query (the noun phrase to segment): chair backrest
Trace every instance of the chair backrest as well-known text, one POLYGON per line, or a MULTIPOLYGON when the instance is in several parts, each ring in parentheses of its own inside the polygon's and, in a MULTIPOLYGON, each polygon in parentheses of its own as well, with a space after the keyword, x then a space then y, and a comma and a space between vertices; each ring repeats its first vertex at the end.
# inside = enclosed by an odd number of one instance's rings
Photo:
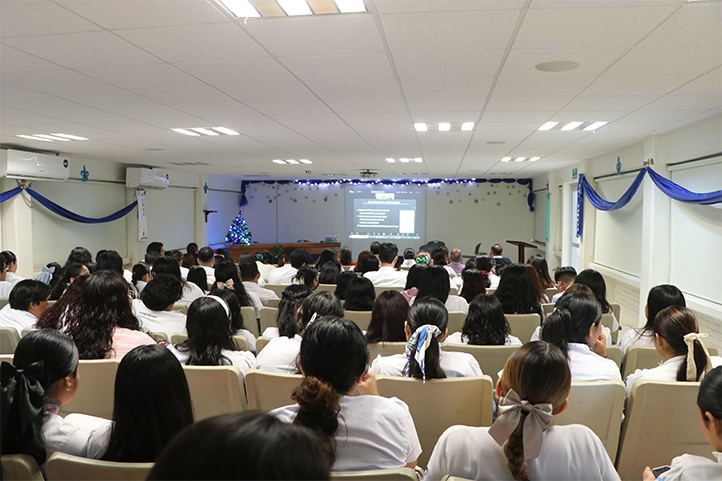
POLYGON ((187 334, 179 333, 175 333, 171 336, 170 343, 174 345, 180 344, 187 340, 188 339, 188 335, 187 334))
POLYGON ((667 382, 642 379, 635 382, 627 405, 616 464, 617 471, 622 479, 639 479, 646 466, 659 466, 669 464, 672 459, 685 453, 712 458, 712 450, 699 426, 699 416, 696 400, 700 383, 696 382, 667 382))
POLYGON ((277 308, 280 302, 280 299, 268 299, 267 303, 266 304, 267 307, 276 308, 277 308))
POLYGON ((418 477, 414 469, 408 468, 398 468, 396 469, 368 470, 369 471, 331 471, 331 480, 377 481, 418 481, 418 477))
POLYGON ((38 330, 34 328, 23 328, 21 332, 21 338, 32 332, 38 330))
POLYGON ((601 322, 603 326, 609 328, 611 332, 611 336, 614 343, 618 343, 618 338, 619 330, 614 330, 614 318, 612 313, 606 313, 602 315, 601 322))
POLYGON ((257 410, 269 411, 276 408, 292 404, 291 394, 296 387, 301 383, 303 376, 299 374, 291 374, 271 372, 254 369, 250 369, 246 375, 246 386, 248 397, 248 408, 251 410, 257 410))
POLYGON ((490 426, 492 421, 492 399, 493 385, 491 377, 485 376, 437 379, 424 382, 411 378, 378 376, 377 381, 379 393, 387 397, 397 397, 406 403, 414 420, 423 451, 418 460, 419 465, 426 466, 430 455, 440 435, 449 427, 455 425, 480 426, 490 426))
POLYGON ((611 460, 615 459, 619 441, 619 437, 623 416, 625 397, 625 385, 620 381, 601 381, 599 382, 573 382, 568 399, 568 407, 565 411, 555 418, 555 424, 560 425, 581 424, 590 428, 600 438, 611 460))
POLYGON ((0 363, 4 362, 13 363, 14 354, 0 354, 0 363))
POLYGON ((102 360, 79 360, 78 373, 80 380, 76 394, 70 402, 59 409, 62 416, 72 413, 81 413, 112 420, 114 401, 114 393, 115 379, 120 359, 104 359, 102 360))
POLYGON ((281 298, 283 292, 288 285, 282 284, 270 284, 266 283, 264 287, 266 289, 273 290, 271 291, 275 292, 279 299, 281 298))
POLYGON ((620 320, 621 322, 621 308, 620 304, 612 303, 614 304, 610 304, 612 311, 612 312, 619 322, 620 320))
POLYGON ((260 335, 268 328, 277 326, 276 322, 278 314, 278 307, 262 307, 260 314, 260 335))
POLYGON ((344 316, 345 318, 350 320, 357 324, 362 331, 368 330, 370 324, 372 311, 354 311, 346 310, 344 316))
POLYGON ((379 355, 384 356, 388 356, 396 354, 404 354, 407 343, 405 342, 377 342, 368 344, 369 354, 369 364, 379 355))
POLYGON ((451 295, 458 296, 459 291, 458 287, 451 287, 450 290, 449 295, 451 295))
POLYGON ((167 343, 170 342, 169 338, 165 332, 148 332, 149 336, 155 340, 157 343, 159 340, 163 340, 167 343))
MULTIPOLYGON (((232 337, 237 348, 242 351, 250 351, 250 346, 247 338, 243 335, 236 335, 232 337)), ((171 337, 170 344, 176 345, 182 343, 188 339, 188 335, 181 333, 174 333, 171 337)), ((158 333, 151 333, 151 338, 153 335, 158 333)))
POLYGON ((254 335, 255 337, 259 337, 259 331, 258 322, 256 316, 255 308, 252 306, 241 306, 241 315, 242 313, 244 327, 254 335))
POLYGON ((189 387, 195 415, 195 420, 197 421, 221 414, 246 410, 246 398, 243 377, 240 370, 237 366, 184 366, 183 367, 189 387))
POLYGON ((545 292, 549 300, 550 300, 550 302, 554 295, 558 294, 558 290, 555 287, 551 288, 547 288, 546 287, 545 292))
POLYGON ((86 458, 56 452, 51 455, 46 464, 47 481, 92 481, 96 480, 119 481, 144 481, 155 463, 128 463, 104 461, 86 458))
POLYGON ((4 480, 13 481, 44 481, 44 478, 34 458, 30 455, 18 454, 4 455, 0 456, 0 463, 2 467, 2 476, 4 480))
POLYGON ((187 315, 188 309, 188 305, 174 304, 172 308, 172 310, 181 312, 186 315, 187 315))
POLYGON ((273 272, 274 266, 270 264, 257 263, 259 272, 264 280, 267 280, 269 275, 272 270, 273 272))
POLYGON ((467 316, 465 313, 453 311, 448 313, 448 323, 447 327, 449 335, 455 332, 461 332, 467 316))
POLYGON ((13 354, 20 340, 20 335, 16 329, 12 327, 0 327, 0 354, 13 354))
POLYGON ((505 316, 511 327, 511 335, 519 338, 524 343, 529 342, 536 328, 541 325, 541 320, 539 314, 506 314, 505 316))
POLYGON ((315 292, 325 291, 333 293, 335 293, 336 288, 336 284, 320 284, 320 282, 315 290, 315 292))
POLYGON ((487 294, 491 295, 495 293, 496 289, 497 288, 488 288, 487 290, 487 294))
POLYGON ((551 303, 545 303, 543 304, 542 305, 542 309, 545 316, 545 319, 552 312, 553 312, 555 304, 551 303))
POLYGON ((450 351, 465 352, 473 355, 478 362, 483 373, 490 376, 494 380, 498 379, 497 373, 504 368, 507 359, 521 346, 517 345, 483 346, 463 344, 456 344, 446 343, 441 346, 444 351, 450 351))
POLYGON ((613 345, 611 346, 606 346, 607 354, 607 358, 613 360, 617 365, 617 367, 621 369, 622 357, 622 351, 620 345, 613 345))
POLYGON ((270 342, 272 338, 262 336, 257 338, 256 343, 256 355, 258 355, 265 346, 270 342))
POLYGON ((4 307, 8 304, 9 304, 9 299, 5 298, 0 298, 0 309, 4 307))
POLYGON ((405 286, 374 286, 375 294, 377 298, 381 293, 389 290, 393 290, 399 292, 403 291, 405 286))

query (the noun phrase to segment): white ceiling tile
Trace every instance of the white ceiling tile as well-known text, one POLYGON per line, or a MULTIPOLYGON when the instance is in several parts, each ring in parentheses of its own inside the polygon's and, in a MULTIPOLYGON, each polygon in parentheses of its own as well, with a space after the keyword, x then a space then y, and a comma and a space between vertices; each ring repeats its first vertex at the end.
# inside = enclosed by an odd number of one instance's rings
POLYGON ((707 110, 671 110, 667 111, 661 110, 639 110, 623 118, 624 121, 673 121, 678 122, 687 120, 702 114, 707 110))
POLYGON ((349 80, 307 81, 306 85, 319 96, 324 99, 341 99, 350 96, 361 99, 370 98, 391 98, 400 97, 400 93, 395 79, 390 78, 388 79, 371 79, 349 80))
MULTIPOLYGON (((41 113, 45 113, 51 110, 60 110, 75 109, 79 107, 78 104, 56 97, 45 94, 30 95, 11 97, 6 97, 2 99, 2 107, 12 107, 30 112, 41 113)), ((3 118, 7 121, 11 119, 5 117, 8 111, 3 111, 3 118)), ((10 123, 16 123, 13 118, 10 123)))
POLYGON ((452 51, 430 52, 393 52, 394 61, 399 77, 474 77, 495 75, 503 54, 503 50, 479 50, 475 51, 452 51))
POLYGON ((0 90, 0 97, 9 97, 27 95, 34 95, 38 93, 37 91, 26 88, 21 86, 8 83, 2 83, 2 87, 0 90))
POLYGON ((397 114, 402 114, 406 115, 406 110, 403 102, 400 97, 388 98, 368 98, 364 99, 352 97, 350 92, 348 98, 327 99, 326 102, 334 111, 344 114, 349 113, 376 113, 383 114, 389 112, 397 114))
POLYGON ((185 104, 177 107, 185 113, 201 118, 216 126, 223 126, 235 130, 234 125, 251 121, 255 118, 259 116, 258 112, 234 100, 230 100, 222 107, 218 103, 202 104, 185 104))
POLYGON ((514 96, 510 97, 506 96, 493 95, 490 100, 487 106, 487 111, 505 111, 510 110, 515 111, 530 110, 528 111, 537 110, 545 111, 556 110, 560 110, 574 98, 573 96, 526 96, 522 97, 514 96))
POLYGON ((3 38, 34 35, 46 35, 81 32, 96 31, 101 30, 100 27, 63 8, 48 1, 4 0, 0 6, 0 30, 3 38))
POLYGON ((177 68, 165 63, 157 63, 155 64, 131 65, 119 67, 111 67, 87 69, 79 69, 79 72, 127 90, 173 87, 181 87, 197 85, 202 85, 202 82, 188 75, 177 68))
POLYGON ((536 131, 539 126, 539 122, 489 122, 489 123, 482 121, 477 127, 477 132, 513 132, 522 133, 526 132, 527 134, 536 131))
POLYGON ((715 46, 676 47, 658 48, 635 48, 609 69, 605 74, 612 75, 685 75, 704 73, 722 64, 722 43, 715 46))
POLYGON ((80 33, 45 36, 6 38, 5 43, 28 53, 53 62, 68 68, 73 69, 152 63, 158 63, 157 59, 145 52, 110 33, 104 32, 80 33))
POLYGON ((0 43, 0 59, 2 59, 2 64, 1 69, 3 73, 27 72, 31 72, 47 70, 56 70, 63 67, 36 57, 6 45, 0 43))
POLYGON ((171 63, 201 61, 226 60, 267 57, 266 53, 238 27, 230 23, 218 24, 195 25, 191 28, 179 26, 121 30, 115 32, 130 42, 140 47, 163 60, 171 63))
POLYGON ((159 105, 154 102, 128 91, 115 88, 113 91, 77 92, 57 93, 59 97, 87 106, 112 112, 119 108, 131 106, 159 105))
POLYGON ((464 11, 481 10, 510 9, 520 9, 525 1, 521 0, 426 0, 422 1, 414 0, 382 0, 374 3, 377 12, 382 13, 402 13, 425 12, 464 11))
POLYGON ((369 124, 377 124, 392 123, 399 124, 403 123, 410 124, 408 113, 399 111, 400 112, 343 112, 339 114, 344 120, 354 127, 369 124))
POLYGON ((696 4, 683 4, 682 9, 664 23, 641 42, 640 47, 674 47, 697 46, 720 46, 720 31, 722 31, 722 8, 717 4, 710 4, 698 3, 696 4))
POLYGON ((316 80, 345 80, 360 79, 393 78, 393 74, 386 54, 358 54, 288 57, 278 59, 303 81, 316 80))
POLYGON ((385 14, 380 16, 389 46, 393 52, 421 52, 494 49, 505 49, 513 30, 518 14, 515 10, 491 10, 485 11, 445 12, 431 13, 385 14))
POLYGON ((613 122, 631 113, 631 110, 603 111, 585 110, 581 111, 566 109, 557 113, 548 120, 563 122, 580 121, 580 119, 584 121, 602 121, 613 122))
POLYGON ((437 96, 433 98, 423 97, 407 97, 407 103, 413 115, 417 111, 422 112, 434 112, 459 111, 480 110, 484 103, 486 97, 449 97, 437 96))
POLYGON ((722 68, 718 68, 713 71, 696 79, 673 92, 674 95, 715 95, 722 96, 722 68))
POLYGON ((206 86, 194 86, 192 87, 184 87, 145 89, 134 90, 133 92, 138 95, 155 101, 168 106, 181 106, 191 104, 212 104, 227 105, 233 102, 228 95, 223 93, 212 87, 206 86))
POLYGON ((257 21, 249 20, 246 30, 257 39, 277 57, 351 54, 384 53, 384 48, 373 18, 370 14, 358 14, 356 15, 318 15, 302 17, 278 17, 261 19, 257 21))
POLYGON ((588 96, 585 95, 577 97, 568 104, 565 108, 569 110, 579 110, 583 111, 588 110, 602 111, 609 110, 615 111, 627 109, 631 110, 635 110, 657 99, 658 96, 643 95, 633 96, 629 95, 617 96, 588 96))
MULTIPOLYGON (((678 6, 682 0, 594 0, 594 6, 607 8, 612 7, 642 7, 666 5, 674 5, 678 6)), ((586 8, 590 5, 588 0, 534 0, 531 8, 539 9, 540 8, 566 8, 570 9, 575 8, 586 8)))
POLYGON ((653 102, 645 107, 646 110, 684 110, 693 109, 708 110, 720 107, 722 104, 722 98, 718 95, 669 95, 653 102))
POLYGON ((509 54, 501 74, 507 76, 513 75, 526 76, 539 74, 552 77, 561 75, 549 72, 541 72, 535 69, 537 64, 560 60, 575 62, 580 65, 577 69, 561 74, 577 76, 594 75, 600 74, 611 65, 626 51, 622 48, 612 49, 595 48, 591 49, 527 49, 513 48, 509 54))
POLYGON ((447 97, 485 97, 488 93, 493 81, 493 77, 418 77, 414 78, 402 78, 401 81, 405 97, 434 97, 438 96, 447 97))
POLYGON ((595 80, 582 94, 584 96, 614 96, 627 95, 631 96, 656 95, 664 95, 685 84, 694 78, 694 75, 642 75, 638 76, 632 75, 602 75, 595 80))
POLYGON ((453 123, 464 122, 476 122, 479 116, 480 112, 479 110, 475 111, 434 111, 430 112, 416 111, 413 112, 413 123, 420 122, 426 123, 449 122, 453 123))
POLYGON ((76 72, 69 70, 56 70, 52 71, 9 73, 3 73, 0 77, 3 82, 26 87, 41 92, 49 93, 84 92, 100 92, 117 90, 117 87, 76 72))
POLYGON ((594 80, 594 76, 560 75, 544 75, 527 76, 500 76, 499 80, 494 89, 494 94, 501 96, 551 96, 578 95, 594 80))
POLYGON ((270 81, 277 82, 296 81, 294 77, 275 60, 270 58, 257 58, 253 59, 176 63, 175 66, 193 76, 211 85, 235 84, 244 83, 257 83, 270 81))
POLYGON ((263 84, 222 85, 217 87, 235 99, 267 115, 289 113, 302 113, 306 111, 310 113, 328 113, 328 108, 321 102, 299 82, 268 82, 263 84), (283 110, 285 105, 288 110, 283 110))
POLYGON ((541 124, 552 118, 556 119, 556 111, 486 111, 482 119, 483 122, 537 122, 541 124))
POLYGON ((330 132, 339 132, 352 133, 351 129, 340 119, 335 114, 329 113, 314 114, 306 113, 301 114, 283 115, 275 115, 272 119, 293 130, 304 133, 304 129, 319 131, 326 129, 330 132))

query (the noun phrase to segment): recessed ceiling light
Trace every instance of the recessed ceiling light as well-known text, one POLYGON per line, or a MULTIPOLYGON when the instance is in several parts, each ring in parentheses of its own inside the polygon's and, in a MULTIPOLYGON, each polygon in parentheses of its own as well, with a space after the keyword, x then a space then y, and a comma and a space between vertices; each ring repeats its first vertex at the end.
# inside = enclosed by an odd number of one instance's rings
POLYGON ((217 131, 224 134, 234 136, 240 135, 240 133, 224 127, 213 127, 213 130, 217 131))
POLYGON ((367 11, 363 0, 334 0, 337 6, 340 13, 358 13, 367 11))
POLYGON ((286 162, 287 164, 291 164, 293 165, 298 164, 300 163, 296 160, 292 159, 287 159, 286 162))
POLYGON ((438 130, 441 131, 450 131, 451 125, 450 123, 444 122, 440 122, 438 125, 438 130))
POLYGON ((550 61, 552 62, 541 63, 535 66, 536 69, 545 72, 561 72, 573 70, 579 67, 581 64, 575 62, 569 61, 550 61))
POLYGON ((414 160, 416 161, 414 162, 421 163, 423 162, 423 159, 421 158, 415 158, 414 160))
POLYGON ((602 121, 596 121, 598 122, 594 122, 583 129, 585 131, 593 131, 598 129, 607 124, 608 124, 608 122, 602 121))
POLYGON ((511 157, 503 157, 501 160, 501 162, 509 162, 511 159, 511 157))
POLYGON ((192 130, 199 133, 211 136, 219 136, 220 134, 211 130, 204 128, 194 128, 190 129, 192 130))
POLYGON ((537 129, 541 131, 546 131, 551 129, 559 123, 560 122, 556 122, 551 121, 544 123, 542 126, 537 129))
POLYGON ((307 159, 299 159, 300 162, 304 164, 312 164, 312 161, 311 161, 307 159))
POLYGON ((461 126, 461 130, 464 131, 469 131, 473 130, 475 123, 473 122, 463 122, 461 126))
POLYGON ((425 123, 414 123, 414 127, 416 131, 423 132, 427 131, 428 129, 427 124, 425 123))
POLYGON ((34 135, 32 136, 45 138, 54 141, 70 141, 70 139, 44 134, 32 134, 34 135))
POLYGON ((305 0, 277 0, 282 9, 285 11, 288 16, 312 15, 313 13, 308 5, 305 0))
POLYGON ((518 157, 513 160, 516 162, 521 162, 525 160, 527 158, 525 157, 518 157))
POLYGON ((539 158, 541 157, 532 157, 527 160, 530 162, 535 162, 541 159, 539 158))
POLYGON ((24 138, 26 139, 40 141, 51 142, 53 141, 48 139, 37 137, 36 137, 29 135, 16 135, 16 137, 24 138))
POLYGON ((200 134, 191 131, 186 129, 180 128, 171 129, 172 131, 183 134, 189 136, 200 136, 200 134))
POLYGON ((395 159, 393 158, 385 158, 386 162, 391 163, 395 163, 395 159))
POLYGON ((583 122, 575 121, 568 123, 560 129, 563 131, 568 131, 576 129, 578 127, 583 124, 583 122))
POLYGON ((89 140, 88 138, 67 134, 57 133, 53 133, 52 135, 58 137, 62 137, 67 139, 81 141, 85 141, 89 140))
POLYGON ((259 17, 261 16, 256 9, 252 6, 248 0, 216 0, 216 2, 222 5, 228 9, 233 15, 239 18, 255 17, 259 17))
POLYGON ((409 161, 409 159, 407 158, 400 158, 399 161, 403 163, 408 163, 409 161))
POLYGON ((277 159, 273 159, 272 162, 283 165, 286 165, 286 162, 283 160, 277 159))

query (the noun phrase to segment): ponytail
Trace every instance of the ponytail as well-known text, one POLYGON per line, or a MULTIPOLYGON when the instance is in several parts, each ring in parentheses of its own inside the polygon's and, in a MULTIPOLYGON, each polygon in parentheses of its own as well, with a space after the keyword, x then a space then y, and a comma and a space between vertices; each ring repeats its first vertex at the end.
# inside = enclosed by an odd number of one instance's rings
POLYGON ((334 437, 339 425, 337 416, 340 410, 340 400, 336 389, 330 384, 313 376, 306 376, 301 383, 293 392, 291 397, 299 406, 299 411, 293 423, 311 429, 318 437, 328 460, 330 467, 334 465, 336 458, 336 442, 334 437))
POLYGON ((685 357, 679 368, 677 375, 677 381, 698 381, 704 372, 711 368, 708 354, 700 339, 707 334, 700 334, 696 317, 691 311, 684 307, 673 306, 661 310, 655 317, 653 327, 653 333, 663 338, 676 356, 684 355, 685 357), (695 366, 689 366, 693 362, 695 366))
POLYGON ((568 345, 572 340, 574 332, 571 314, 567 309, 555 309, 546 319, 542 327, 541 334, 541 340, 548 342, 560 348, 564 355, 568 356, 568 345))
POLYGON ((684 340, 688 348, 688 353, 685 357, 677 373, 677 381, 691 381, 689 382, 699 381, 702 375, 712 369, 707 350, 702 343, 701 338, 708 336, 705 334, 691 333, 684 336, 684 340), (690 360, 695 364, 692 366, 688 365, 690 360), (689 352, 690 346, 692 350, 691 356, 689 352))
POLYGON ((504 446, 503 451, 507 459, 507 464, 514 480, 528 480, 527 465, 524 454, 523 435, 524 427, 524 423, 529 413, 523 411, 520 415, 520 419, 518 424, 512 433, 509 437, 507 442, 504 446))
POLYGON ((581 343, 588 344, 588 338, 591 326, 601 323, 602 308, 599 302, 591 295, 581 292, 567 292, 556 303, 554 311, 547 317, 542 327, 541 339, 551 343, 562 349, 566 357, 569 343, 581 343))
POLYGON ((406 373, 410 377, 424 380, 446 378, 446 375, 440 365, 440 347, 438 339, 442 334, 436 326, 425 325, 418 328, 413 335, 406 348, 406 354, 408 359, 406 373), (423 366, 420 365, 419 358, 423 359, 423 366))

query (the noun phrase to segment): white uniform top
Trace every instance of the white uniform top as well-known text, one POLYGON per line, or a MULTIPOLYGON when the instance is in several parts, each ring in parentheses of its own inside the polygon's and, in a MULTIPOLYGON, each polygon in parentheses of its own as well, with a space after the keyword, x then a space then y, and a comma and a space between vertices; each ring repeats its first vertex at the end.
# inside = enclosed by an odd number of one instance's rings
POLYGON ((285 264, 283 267, 275 269, 269 273, 268 280, 268 284, 290 285, 298 270, 289 264, 285 264))
POLYGON ((126 281, 130 284, 132 284, 132 275, 133 277, 132 271, 131 271, 127 269, 123 269, 123 276, 126 281))
POLYGON ((4 281, 0 281, 0 298, 5 299, 9 299, 9 296, 14 286, 14 284, 10 282, 4 281))
POLYGON ((458 275, 456 271, 452 267, 447 264, 442 267, 448 272, 450 276, 456 277, 458 275))
POLYGON ((249 295, 254 294, 258 296, 261 301, 263 305, 267 305, 269 299, 279 299, 277 295, 274 291, 267 289, 262 288, 260 285, 254 282, 247 281, 243 281, 243 285, 246 291, 249 295))
MULTIPOLYGON (((460 332, 455 332, 446 337, 444 342, 451 344, 468 344, 468 338, 460 332)), ((519 338, 511 335, 506 335, 505 345, 521 345, 523 344, 519 338)))
POLYGON ((559 298, 564 295, 565 291, 561 291, 563 292, 559 292, 556 294, 554 294, 550 302, 555 304, 559 298))
MULTIPOLYGON (((449 295, 445 304, 445 306, 448 312, 463 312, 464 314, 468 314, 468 302, 462 297, 455 295, 449 295)), ((414 303, 417 296, 413 296, 409 302, 410 307, 414 303)))
POLYGON ((491 283, 490 288, 494 288, 494 289, 498 288, 498 287, 500 280, 500 276, 498 276, 492 273, 489 273, 489 279, 491 283))
POLYGON ((6 271, 6 277, 5 281, 10 283, 15 284, 23 280, 24 280, 24 278, 17 275, 16 273, 8 271, 7 273, 6 271))
MULTIPOLYGON (((593 480, 616 481, 620 479, 601 441, 591 429, 582 425, 572 425, 560 426, 552 425, 543 432, 543 441, 538 458, 526 460, 528 476, 530 480, 568 480, 572 481, 593 480)), ((431 455, 424 481, 437 481, 447 474, 473 480, 513 480, 503 449, 488 433, 489 427, 452 426, 441 435, 431 455)))
MULTIPOLYGON (((268 278, 270 273, 271 272, 276 269, 274 265, 268 264, 264 264, 258 261, 256 261, 257 266, 262 279, 266 282, 268 278)), ((259 283, 260 285, 260 280, 259 283)))
POLYGON ((247 340, 249 345, 249 349, 255 356, 256 350, 256 337, 249 330, 245 329, 239 329, 234 335, 240 336, 244 336, 247 340))
POLYGON ((568 343, 568 360, 571 372, 572 382, 590 382, 595 381, 622 380, 619 368, 615 362, 609 359, 604 358, 593 352, 588 345, 580 343, 568 343))
POLYGON ((636 329, 629 329, 622 337, 619 343, 622 350, 622 358, 624 359, 626 355, 626 351, 630 345, 635 345, 649 347, 654 347, 653 334, 652 330, 636 329))
POLYGON ((362 276, 371 280, 374 286, 405 286, 408 273, 408 271, 402 270, 397 271, 393 267, 387 266, 381 266, 378 271, 371 271, 367 272, 362 276))
POLYGON ((300 350, 302 339, 300 335, 296 334, 293 339, 283 336, 272 339, 257 356, 257 368, 266 371, 286 373, 300 373, 297 364, 297 360, 300 350))
POLYGON ((168 311, 158 311, 149 309, 140 299, 134 299, 132 302, 133 313, 138 319, 141 325, 141 329, 148 332, 162 332, 166 334, 169 341, 174 333, 178 333, 187 334, 186 325, 186 315, 179 311, 172 310, 168 311))
POLYGON ((263 337, 273 338, 277 338, 281 336, 280 335, 278 327, 269 327, 265 329, 261 335, 263 337))
POLYGON ((189 271, 189 269, 182 266, 180 266, 181 277, 185 280, 187 278, 189 271))
POLYGON ((66 421, 56 413, 58 407, 49 405, 46 408, 46 418, 42 430, 45 443, 46 455, 46 460, 55 452, 95 459, 102 457, 107 449, 107 444, 98 440, 113 422, 108 420, 106 425, 100 427, 90 433, 86 433, 76 424, 66 421))
POLYGON ((670 466, 670 470, 662 474, 659 479, 663 479, 667 481, 719 481, 722 477, 722 452, 712 452, 717 461, 710 460, 709 458, 687 454, 682 455, 674 458, 670 466))
POLYGON ((415 259, 405 259, 402 264, 401 267, 406 267, 410 268, 417 264, 416 263, 415 259))
POLYGON ((206 279, 209 286, 209 287, 215 284, 215 271, 214 267, 205 266, 201 265, 200 267, 202 267, 206 272, 206 279))
MULTIPOLYGON (((632 388, 635 381, 641 379, 645 379, 661 381, 677 381, 677 373, 681 365, 687 356, 686 354, 673 357, 661 363, 657 367, 649 369, 638 369, 633 373, 629 375, 625 381, 626 387, 626 395, 628 400, 631 393, 632 388)), ((713 368, 722 365, 722 358, 717 356, 710 356, 710 361, 713 368)))
POLYGON ((147 284, 148 283, 141 280, 138 280, 135 285, 135 287, 139 295, 143 293, 142 292, 147 284))
MULTIPOLYGON (((611 330, 608 328, 603 326, 602 331, 605 336, 606 340, 606 345, 611 347, 612 343, 611 330)), ((534 332, 531 337, 530 341, 537 341, 541 340, 541 333, 542 327, 537 325, 534 332)))
POLYGON ((182 296, 180 300, 176 302, 176 304, 189 306, 193 301, 205 295, 203 291, 196 284, 185 282, 182 291, 182 296))
MULTIPOLYGON (((447 378, 478 376, 483 375, 479 363, 471 354, 462 352, 446 351, 441 350, 440 357, 440 365, 447 378)), ((373 361, 371 365, 371 369, 376 375, 397 376, 403 376, 403 371, 407 362, 407 358, 406 354, 395 354, 390 356, 385 356, 378 355, 373 361)))
POLYGON ((33 328, 38 319, 32 314, 30 312, 11 308, 10 304, 6 304, 0 311, 0 327, 11 327, 16 329, 19 335, 22 335, 22 330, 26 328, 33 328))
MULTIPOLYGON (((336 435, 336 462, 332 469, 336 471, 356 471, 401 468, 417 460, 422 450, 412 417, 406 404, 397 398, 388 398, 370 395, 340 396, 340 411, 338 417, 339 426, 336 435)), ((283 421, 290 423, 295 419, 300 407, 296 404, 276 409, 270 412, 283 421)))
MULTIPOLYGON (((249 369, 256 368, 256 359, 252 352, 246 351, 237 351, 227 350, 223 349, 220 353, 227 358, 233 365, 238 367, 242 373, 244 377, 249 369)), ((176 357, 182 365, 185 365, 190 356, 189 352, 181 352, 174 346, 169 344, 167 347, 176 357)))

